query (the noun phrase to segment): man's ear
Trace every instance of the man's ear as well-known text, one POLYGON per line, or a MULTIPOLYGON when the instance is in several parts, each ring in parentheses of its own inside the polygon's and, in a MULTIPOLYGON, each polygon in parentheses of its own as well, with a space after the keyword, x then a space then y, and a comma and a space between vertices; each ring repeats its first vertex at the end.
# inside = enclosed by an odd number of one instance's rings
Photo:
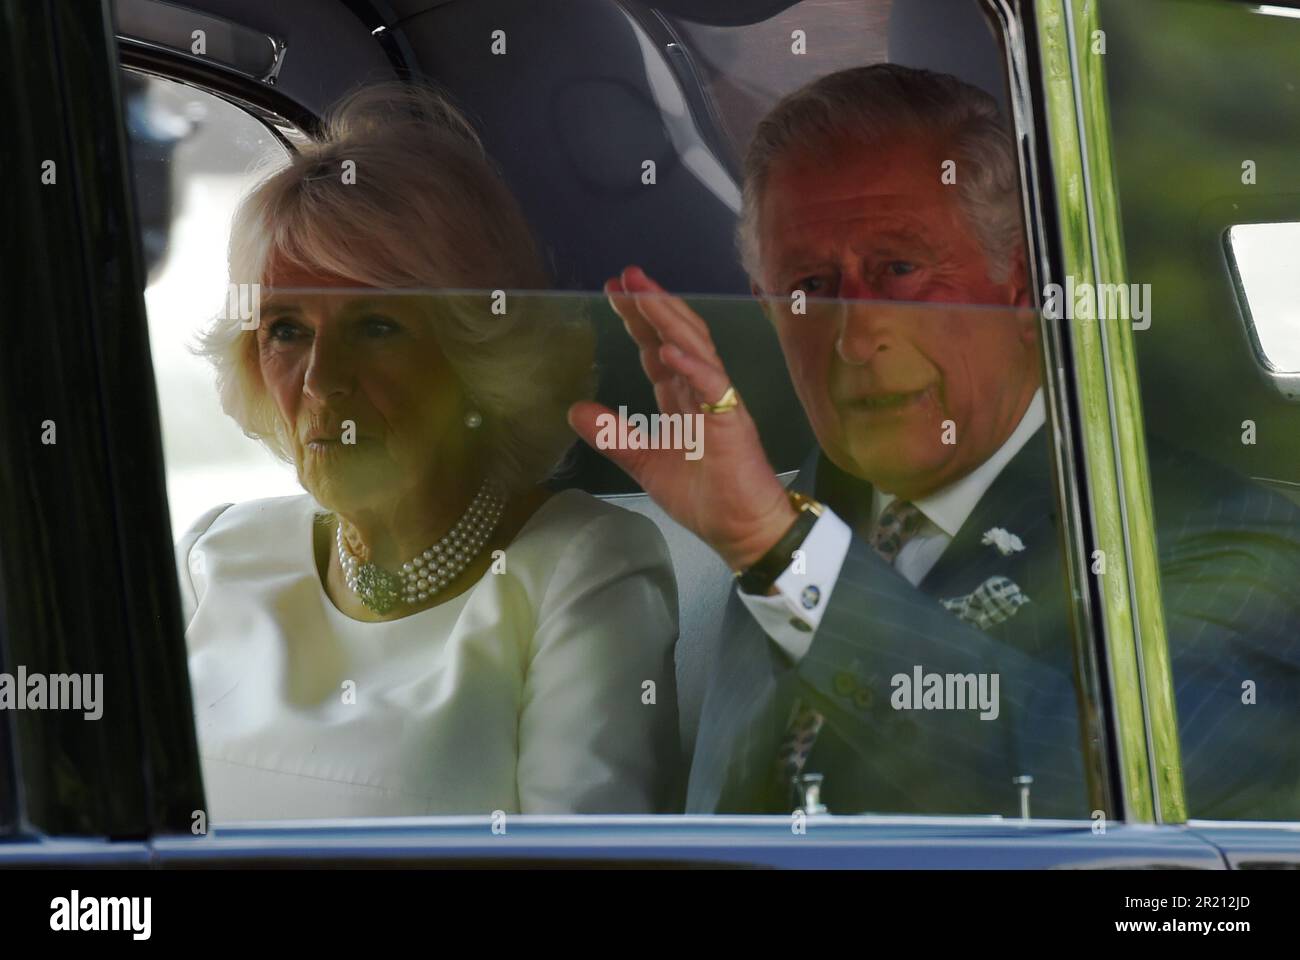
MULTIPOLYGON (((1023 244, 1017 244, 1013 251, 1010 274, 1008 279, 1013 306, 1023 309, 1032 309, 1035 303, 1029 286, 1026 251, 1023 244)), ((1020 340, 1028 347, 1037 347, 1039 331, 1039 319, 1036 313, 1025 316, 1020 322, 1020 340)))
POLYGON ((1011 288, 1012 302, 1016 307, 1033 307, 1033 298, 1029 286, 1029 272, 1027 266, 1027 254, 1023 243, 1018 243, 1014 248, 1012 254, 1010 275, 1008 281, 1011 288))
POLYGON ((765 293, 758 283, 751 278, 750 285, 751 294, 758 302, 763 313, 768 319, 770 323, 775 321, 770 309, 771 305, 765 293))

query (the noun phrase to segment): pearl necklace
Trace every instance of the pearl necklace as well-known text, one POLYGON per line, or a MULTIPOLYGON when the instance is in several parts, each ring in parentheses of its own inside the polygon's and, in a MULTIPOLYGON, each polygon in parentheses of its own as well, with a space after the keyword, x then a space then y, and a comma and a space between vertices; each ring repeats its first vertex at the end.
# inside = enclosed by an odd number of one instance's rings
POLYGON ((343 538, 342 523, 338 523, 336 537, 339 559, 347 585, 369 609, 381 614, 388 613, 401 598, 409 605, 426 601, 456 579, 481 551, 500 520, 504 500, 485 482, 463 515, 442 539, 401 566, 399 573, 393 574, 373 564, 362 562, 352 551, 343 538))

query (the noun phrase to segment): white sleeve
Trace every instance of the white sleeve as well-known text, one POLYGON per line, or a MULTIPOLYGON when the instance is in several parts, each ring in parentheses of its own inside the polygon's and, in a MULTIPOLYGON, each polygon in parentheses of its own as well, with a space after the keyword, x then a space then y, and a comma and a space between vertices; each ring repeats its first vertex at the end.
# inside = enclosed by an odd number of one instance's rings
POLYGON ((830 598, 851 543, 852 530, 826 507, 800 546, 803 563, 793 562, 775 582, 776 595, 748 594, 736 588, 741 600, 767 634, 797 663, 807 652, 830 598))
POLYGON ((190 526, 177 542, 175 552, 183 620, 184 626, 188 628, 206 587, 206 576, 201 568, 195 569, 201 561, 191 557, 191 553, 196 542, 209 528, 219 515, 233 504, 227 503, 213 508, 203 514, 190 526))
POLYGON ((621 509, 590 520, 568 544, 558 547, 554 570, 539 609, 531 659, 520 708, 517 780, 521 813, 664 813, 678 787, 679 757, 674 658, 678 629, 677 586, 667 546, 653 521, 621 509))

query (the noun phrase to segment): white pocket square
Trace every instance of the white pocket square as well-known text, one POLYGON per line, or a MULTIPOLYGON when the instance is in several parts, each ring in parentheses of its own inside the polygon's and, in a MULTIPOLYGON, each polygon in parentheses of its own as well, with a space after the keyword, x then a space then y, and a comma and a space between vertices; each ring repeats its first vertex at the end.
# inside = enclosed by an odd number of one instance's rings
POLYGON ((941 600, 943 606, 962 620, 982 630, 1012 618, 1020 606, 1030 602, 1028 598, 1014 582, 1003 576, 994 576, 985 581, 969 594, 964 596, 941 600))

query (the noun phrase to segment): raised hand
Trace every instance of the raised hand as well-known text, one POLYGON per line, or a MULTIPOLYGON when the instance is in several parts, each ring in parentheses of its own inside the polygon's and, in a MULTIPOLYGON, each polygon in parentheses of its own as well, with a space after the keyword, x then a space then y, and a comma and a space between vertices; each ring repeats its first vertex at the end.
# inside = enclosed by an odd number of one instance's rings
MULTIPOLYGON (((698 460, 687 460, 680 449, 602 449, 597 443, 601 414, 615 415, 608 408, 593 402, 580 402, 569 410, 569 422, 581 438, 633 477, 665 511, 715 549, 733 571, 747 568, 773 546, 797 516, 764 453, 755 424, 742 403, 728 412, 703 413, 703 454, 698 460)), ((640 349, 641 364, 653 386, 660 413, 688 416, 701 414, 701 404, 718 403, 732 383, 719 358, 705 322, 679 298, 666 292, 637 266, 606 282, 605 293, 640 349)))

